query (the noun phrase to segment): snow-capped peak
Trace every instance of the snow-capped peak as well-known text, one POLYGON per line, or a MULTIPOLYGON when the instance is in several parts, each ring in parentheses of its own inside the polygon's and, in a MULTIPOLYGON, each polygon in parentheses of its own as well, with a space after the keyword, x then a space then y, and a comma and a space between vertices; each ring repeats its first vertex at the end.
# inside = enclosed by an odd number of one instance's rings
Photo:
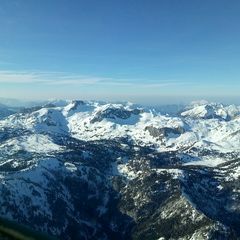
POLYGON ((240 114, 240 108, 234 105, 226 106, 222 104, 214 103, 198 102, 198 103, 190 105, 186 110, 181 113, 181 116, 186 117, 194 118, 211 119, 216 118, 225 120, 229 120, 236 116, 240 114))

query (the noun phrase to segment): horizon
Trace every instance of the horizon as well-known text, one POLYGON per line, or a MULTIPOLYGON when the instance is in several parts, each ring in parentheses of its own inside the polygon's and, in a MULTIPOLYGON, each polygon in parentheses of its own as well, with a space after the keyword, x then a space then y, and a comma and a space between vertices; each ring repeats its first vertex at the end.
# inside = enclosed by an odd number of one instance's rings
POLYGON ((0 20, 1 24, 0 43, 0 97, 35 100, 53 98, 66 99, 95 99, 111 101, 129 101, 150 104, 186 102, 198 99, 206 99, 211 101, 231 103, 239 103, 240 77, 239 71, 240 33, 236 31, 239 21, 240 2, 235 0, 230 2, 225 0, 208 2, 196 1, 154 1, 150 3, 146 1, 124 1, 116 3, 109 1, 74 1, 59 0, 35 2, 18 0, 10 1, 3 0, 0 6, 0 20))
POLYGON ((96 102, 106 103, 121 104, 129 103, 134 105, 138 105, 144 107, 150 107, 173 106, 187 106, 196 103, 209 104, 214 103, 226 105, 233 105, 240 106, 240 102, 239 99, 235 98, 222 101, 222 99, 210 99, 197 97, 195 98, 186 98, 183 100, 179 101, 178 97, 170 100, 169 102, 169 98, 164 98, 163 97, 161 101, 155 101, 154 104, 151 100, 149 101, 134 101, 121 99, 117 100, 99 99, 94 99, 72 98, 60 98, 38 99, 27 99, 21 98, 23 99, 15 98, 6 98, 0 97, 0 104, 4 105, 8 107, 24 107, 37 106, 38 104, 42 104, 49 103, 57 101, 69 101, 69 102, 73 101, 96 102))

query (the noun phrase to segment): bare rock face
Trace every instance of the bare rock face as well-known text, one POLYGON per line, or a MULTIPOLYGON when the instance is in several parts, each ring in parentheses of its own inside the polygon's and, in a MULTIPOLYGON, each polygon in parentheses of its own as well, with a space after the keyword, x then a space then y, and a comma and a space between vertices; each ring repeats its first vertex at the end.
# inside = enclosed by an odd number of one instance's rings
POLYGON ((127 119, 131 117, 133 115, 137 116, 138 115, 143 111, 141 109, 137 109, 129 110, 122 107, 118 108, 110 107, 103 110, 98 111, 95 115, 93 119, 92 118, 91 123, 99 122, 103 120, 104 119, 118 119, 116 118, 123 119, 127 119))
POLYGON ((179 135, 185 132, 184 128, 180 127, 174 128, 165 127, 161 128, 157 128, 152 126, 148 126, 144 129, 150 133, 150 135, 156 138, 162 138, 167 137, 171 135, 179 135))

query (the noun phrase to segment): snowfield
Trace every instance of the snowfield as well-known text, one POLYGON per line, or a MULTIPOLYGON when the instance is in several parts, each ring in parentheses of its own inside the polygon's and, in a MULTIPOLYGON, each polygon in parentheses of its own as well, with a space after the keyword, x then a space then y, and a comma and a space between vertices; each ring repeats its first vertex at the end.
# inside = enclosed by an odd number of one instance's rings
MULTIPOLYGON (((12 144, 17 148, 25 148, 26 150, 39 152, 43 151, 58 150, 58 146, 52 143, 50 139, 43 135, 47 133, 56 134, 64 134, 84 141, 120 138, 127 137, 142 146, 146 146, 154 145, 158 151, 171 151, 191 149, 196 148, 200 151, 218 151, 218 153, 230 153, 237 154, 240 150, 240 107, 232 105, 228 106, 223 106, 222 104, 208 103, 204 101, 192 104, 180 113, 178 117, 174 117, 167 115, 163 115, 149 109, 135 108, 133 104, 114 104, 93 102, 73 101, 67 101, 60 106, 52 104, 51 107, 43 107, 39 110, 27 113, 21 113, 12 115, 0 121, 0 128, 19 128, 31 131, 32 135, 27 139, 12 139, 12 142, 5 142, 2 146, 3 149, 12 144), (31 141, 32 145, 28 147, 31 141)), ((210 158, 207 161, 203 156, 202 163, 200 158, 194 163, 212 165, 210 158)), ((219 160, 219 163, 223 161, 219 160)))

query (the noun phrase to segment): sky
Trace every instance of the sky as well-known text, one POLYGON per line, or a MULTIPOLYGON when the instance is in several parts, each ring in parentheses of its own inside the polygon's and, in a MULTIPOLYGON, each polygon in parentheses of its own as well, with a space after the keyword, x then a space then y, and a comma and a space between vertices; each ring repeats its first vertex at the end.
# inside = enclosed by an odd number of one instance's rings
POLYGON ((239 101, 240 81, 240 0, 213 0, 209 1, 195 0, 100 0, 0 0, 0 97, 4 97, 24 99, 48 99, 52 98, 116 100, 153 103, 157 104, 164 101, 169 103, 199 98, 214 99, 221 101, 239 101))

